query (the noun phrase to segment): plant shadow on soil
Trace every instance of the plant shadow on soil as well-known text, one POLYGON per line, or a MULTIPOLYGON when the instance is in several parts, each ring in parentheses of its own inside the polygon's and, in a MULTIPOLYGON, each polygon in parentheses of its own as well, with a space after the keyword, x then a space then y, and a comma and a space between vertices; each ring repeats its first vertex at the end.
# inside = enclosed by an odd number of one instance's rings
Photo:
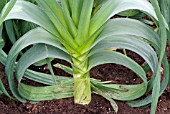
MULTIPOLYGON (((8 98, 4 95, 0 96, 0 114, 115 114, 110 104, 107 100, 100 96, 96 94, 92 94, 92 100, 90 104, 85 106, 74 104, 73 98, 62 99, 49 101, 45 101, 34 104, 26 103, 25 104, 15 101, 12 100, 8 98)), ((129 84, 134 84, 141 83, 141 80, 130 70, 122 66, 113 64, 104 64, 106 65, 101 65, 91 70, 91 77, 102 80, 102 81, 109 80, 113 80, 114 83, 129 84)), ((156 114, 170 114, 170 85, 169 85, 161 97, 160 97, 158 105, 156 114)), ((116 101, 119 107, 119 110, 117 114, 149 114, 150 112, 150 107, 133 108, 128 106, 125 102, 117 101, 116 101)), ((127 55, 134 59, 134 60, 140 64, 144 62, 138 55, 129 51, 127 51, 127 55)), ((0 76, 6 87, 7 83, 5 79, 4 67, 1 63, 0 66, 0 76)), ((55 68, 55 72, 60 73, 58 74, 66 75, 62 70, 56 69, 55 68)), ((170 49, 168 46, 167 48, 167 52, 169 63, 170 61, 170 49)), ((60 60, 55 60, 55 62, 60 62, 66 64, 67 64, 60 60)), ((28 80, 24 82, 28 83, 33 83, 28 80)), ((48 73, 48 70, 44 71, 48 73)), ((150 75, 149 73, 148 76, 150 75)))

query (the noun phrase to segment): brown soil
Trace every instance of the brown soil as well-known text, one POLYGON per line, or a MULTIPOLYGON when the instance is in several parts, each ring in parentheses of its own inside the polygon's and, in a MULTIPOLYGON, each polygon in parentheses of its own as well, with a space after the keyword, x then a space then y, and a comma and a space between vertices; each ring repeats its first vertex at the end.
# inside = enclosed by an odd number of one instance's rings
MULTIPOLYGON (((15 101, 11 100, 5 96, 4 95, 0 96, 0 114, 115 114, 110 104, 107 100, 100 96, 95 94, 93 94, 91 103, 89 105, 85 106, 74 104, 73 99, 73 98, 64 99, 48 101, 40 102, 35 104, 25 103, 25 104, 15 101)), ((122 66, 113 64, 105 64, 107 65, 102 65, 92 69, 91 73, 91 77, 93 77, 102 80, 113 80, 115 84, 116 83, 131 84, 140 83, 141 81, 132 71, 122 66)), ((119 107, 119 109, 118 114, 149 114, 150 112, 150 107, 136 108, 132 108, 128 106, 125 102, 116 101, 119 107)), ((160 98, 156 114, 170 114, 170 85, 165 91, 163 95, 160 98)), ((144 61, 137 55, 128 51, 128 53, 126 53, 141 65, 144 61)), ((4 66, 0 64, 0 76, 4 83, 8 83, 5 80, 4 66)), ((168 46, 167 48, 168 55, 169 61, 170 59, 170 50, 168 46)), ((63 75, 61 70, 56 70, 63 75)))

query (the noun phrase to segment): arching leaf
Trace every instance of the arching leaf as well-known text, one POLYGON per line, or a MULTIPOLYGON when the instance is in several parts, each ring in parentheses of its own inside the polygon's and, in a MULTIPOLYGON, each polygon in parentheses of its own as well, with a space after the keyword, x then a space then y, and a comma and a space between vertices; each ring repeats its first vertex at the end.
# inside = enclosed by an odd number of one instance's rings
POLYGON ((57 48, 66 52, 68 52, 63 49, 63 48, 61 44, 55 39, 54 39, 53 35, 52 35, 43 29, 41 28, 39 28, 35 29, 31 31, 27 34, 25 35, 16 42, 10 51, 7 58, 6 65, 6 69, 5 67, 7 77, 9 82, 10 88, 15 97, 19 100, 23 102, 25 102, 25 100, 19 96, 18 92, 15 87, 15 85, 13 81, 13 73, 16 60, 17 57, 20 51, 26 47, 32 44, 41 43, 50 44, 48 45, 53 45, 55 47, 59 47, 57 48))
MULTIPOLYGON (((8 13, 12 11, 11 10, 14 6, 17 0, 10 0, 7 5, 3 8, 2 13, 0 9, 0 11, 1 15, 0 13, 0 27, 3 22, 4 22, 5 18, 10 14, 8 13)), ((4 0, 2 0, 2 1, 3 1, 4 0)), ((3 6, 3 3, 2 4, 3 6)))
POLYGON ((117 18, 115 19, 111 19, 107 24, 101 34, 97 40, 97 41, 101 41, 100 40, 105 38, 109 36, 120 35, 124 35, 124 34, 137 36, 145 39, 149 41, 154 44, 159 46, 160 44, 159 45, 160 40, 158 34, 155 32, 148 26, 141 22, 137 20, 126 18, 117 18))
POLYGON ((92 49, 89 55, 90 55, 97 52, 98 51, 104 50, 108 50, 110 48, 121 48, 130 50, 137 53, 138 54, 142 57, 143 57, 143 58, 149 65, 154 74, 156 73, 158 62, 157 54, 155 52, 152 47, 141 39, 135 36, 124 35, 118 36, 109 36, 103 40, 102 40, 94 47, 92 49))
POLYGON ((48 58, 57 58, 61 59, 66 60, 66 61, 71 63, 71 59, 69 55, 66 53, 52 46, 51 46, 44 44, 38 44, 36 45, 26 52, 19 60, 16 67, 16 76, 19 83, 20 83, 21 80, 24 75, 25 72, 28 67, 38 61, 48 58))
POLYGON ((85 50, 84 52, 88 51, 93 47, 99 42, 104 39, 111 36, 126 35, 130 35, 140 37, 138 38, 143 38, 150 43, 155 46, 158 45, 159 48, 160 46, 160 39, 157 33, 153 31, 150 27, 141 22, 137 20, 126 18, 117 18, 109 20, 107 24, 105 26, 103 30, 99 36, 94 43, 91 44, 93 45, 90 45, 88 44, 92 42, 90 40, 81 47, 81 50, 85 50), (89 47, 91 48, 88 48, 89 47))
MULTIPOLYGON (((18 0, 20 1, 17 1, 15 5, 12 9, 11 11, 5 19, 5 20, 16 19, 20 19, 30 22, 34 23, 42 27, 50 32, 54 34, 54 32, 56 36, 59 36, 59 34, 56 34, 57 32, 54 26, 46 14, 45 14, 41 8, 29 2, 25 1, 18 0)), ((7 7, 6 5, 5 7, 7 7)))
POLYGON ((135 9, 140 10, 147 13, 152 16, 156 19, 157 19, 156 15, 151 4, 148 1, 144 0, 133 1, 131 0, 108 0, 98 12, 92 17, 90 25, 90 35, 91 35, 97 30, 106 22, 113 16, 118 13, 126 10, 135 9), (100 18, 101 17, 103 18, 100 18))
POLYGON ((128 57, 124 55, 117 52, 106 50, 104 51, 100 51, 94 54, 89 57, 89 70, 98 65, 109 63, 114 63, 119 64, 125 66, 130 69, 134 71, 144 82, 146 84, 147 84, 146 75, 144 71, 141 67, 140 65, 139 65, 131 59, 128 57))
MULTIPOLYGON (((166 88, 169 81, 169 69, 168 62, 166 57, 165 56, 162 62, 164 70, 164 77, 161 83, 160 89, 159 96, 162 95, 162 94, 166 88)), ((127 103, 132 107, 138 107, 145 106, 151 103, 152 101, 152 96, 150 96, 152 95, 148 96, 144 99, 143 100, 131 101, 127 103)), ((154 84, 154 81, 153 82, 154 84)))

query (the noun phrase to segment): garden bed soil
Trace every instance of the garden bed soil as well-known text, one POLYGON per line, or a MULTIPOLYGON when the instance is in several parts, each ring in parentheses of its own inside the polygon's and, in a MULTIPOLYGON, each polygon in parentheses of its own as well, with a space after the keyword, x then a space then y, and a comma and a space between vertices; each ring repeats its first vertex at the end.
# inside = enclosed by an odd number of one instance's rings
MULTIPOLYGON (((100 96, 96 94, 92 94, 92 100, 90 104, 85 106, 74 104, 73 99, 73 98, 62 99, 49 101, 40 102, 35 104, 26 103, 24 104, 10 99, 5 96, 4 95, 0 96, 0 114, 115 114, 115 113, 110 104, 107 100, 100 96)), ((130 84, 134 84, 142 82, 141 81, 132 71, 122 66, 113 64, 108 64, 104 65, 101 65, 91 70, 91 77, 99 79, 103 81, 106 80, 113 80, 114 83, 130 84)), ((170 114, 170 87, 169 85, 159 100, 159 101, 156 114, 170 114)), ((134 108, 130 107, 124 102, 116 101, 119 107, 119 109, 118 114, 149 114, 150 112, 150 107, 134 108)), ((127 54, 140 64, 143 64, 144 61, 137 55, 131 52, 127 51, 127 54)), ((4 66, 0 63, 0 76, 3 81, 3 82, 7 87, 7 83, 5 80, 4 66)), ((64 72, 56 68, 56 72, 63 75, 65 74, 64 72)), ((168 55, 169 63, 170 61, 170 50, 168 46, 167 48, 168 55)), ((55 60, 55 62, 62 62, 59 60, 55 60)), ((150 75, 152 74, 148 74, 148 76, 150 75)))

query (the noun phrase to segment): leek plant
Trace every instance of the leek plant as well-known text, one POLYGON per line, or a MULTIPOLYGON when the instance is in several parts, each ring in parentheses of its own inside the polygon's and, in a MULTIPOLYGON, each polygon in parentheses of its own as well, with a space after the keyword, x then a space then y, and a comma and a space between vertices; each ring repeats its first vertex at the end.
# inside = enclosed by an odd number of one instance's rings
POLYGON ((128 105, 135 107, 146 105, 152 102, 152 109, 151 113, 154 114, 158 98, 167 86, 169 77, 169 71, 167 59, 164 55, 165 53, 163 43, 165 39, 163 37, 166 23, 163 20, 159 10, 154 10, 153 6, 157 8, 157 0, 151 0, 152 4, 146 0, 75 0, 34 0, 36 4, 23 0, 15 0, 16 3, 9 13, 6 13, 11 5, 12 0, 3 8, 0 19, 0 26, 3 21, 14 19, 27 21, 35 24, 38 26, 25 34, 14 43, 8 55, 1 49, 0 51, 1 55, 0 60, 5 66, 6 76, 13 96, 10 96, 1 83, 2 91, 7 95, 22 102, 26 102, 27 99, 33 102, 63 98, 66 98, 74 96, 74 103, 85 105, 90 103, 91 99, 91 93, 94 92, 104 97, 111 102, 112 106, 117 113, 118 107, 113 99, 124 101, 128 101, 128 105), (96 79, 90 78, 90 70, 96 66, 108 63, 113 63, 122 65, 134 71, 143 81, 141 84, 132 85, 118 84, 108 84, 109 81, 105 82, 96 79), (145 24, 137 20, 128 18, 115 18, 111 19, 111 17, 124 11, 133 10, 139 10, 147 15, 157 23, 157 27, 162 25, 161 37, 151 28, 145 24), (147 65, 152 71, 153 75, 151 80, 147 80, 145 68, 143 68, 133 60, 129 58, 129 57, 114 50, 115 49, 128 49, 138 54, 146 61, 147 65), (54 66, 62 69, 73 76, 72 78, 61 76, 56 76, 53 71, 51 64, 51 62, 55 57, 66 61, 70 63, 72 67, 70 68, 66 66, 58 64, 54 66), (47 64, 50 70, 51 74, 46 74, 34 71, 27 68, 32 64, 36 65, 40 65, 47 64), (37 87, 22 83, 22 78, 26 78, 36 82, 42 83, 48 86, 37 87), (141 101, 133 101, 136 99, 151 91, 153 87, 152 96, 149 96, 145 99, 141 101), (160 68, 161 62, 164 68, 164 77, 162 83, 160 81, 160 68), (30 46, 32 47, 20 56, 18 56, 22 50, 30 46), (17 86, 14 82, 15 76, 17 81, 17 86))

